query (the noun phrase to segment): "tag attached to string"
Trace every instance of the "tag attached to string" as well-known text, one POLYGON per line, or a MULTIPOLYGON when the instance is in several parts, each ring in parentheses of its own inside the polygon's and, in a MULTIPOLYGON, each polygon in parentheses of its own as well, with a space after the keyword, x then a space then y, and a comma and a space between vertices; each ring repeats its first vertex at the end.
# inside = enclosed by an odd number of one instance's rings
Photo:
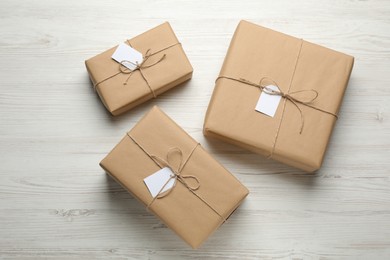
POLYGON ((128 68, 128 69, 133 70, 137 67, 137 64, 141 64, 143 61, 143 57, 142 53, 141 53, 135 49, 124 43, 120 43, 117 48, 113 54, 112 57, 114 60, 128 68))
POLYGON ((280 95, 276 95, 270 94, 273 91, 279 91, 278 87, 274 85, 269 85, 263 88, 265 89, 261 92, 261 93, 258 101, 256 105, 255 110, 271 117, 274 117, 275 114, 279 105, 280 101, 282 97, 280 95))
POLYGON ((173 187, 175 183, 175 179, 171 178, 174 174, 169 167, 164 167, 151 175, 145 178, 144 181, 145 184, 149 190, 153 198, 157 196, 161 190, 160 194, 166 191, 167 191, 173 187), (164 184, 166 186, 163 188, 164 184))

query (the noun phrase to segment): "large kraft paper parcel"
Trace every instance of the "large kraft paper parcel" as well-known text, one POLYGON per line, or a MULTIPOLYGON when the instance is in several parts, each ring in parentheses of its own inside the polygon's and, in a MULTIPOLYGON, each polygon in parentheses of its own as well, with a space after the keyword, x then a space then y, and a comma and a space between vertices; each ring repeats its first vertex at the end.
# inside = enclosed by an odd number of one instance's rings
POLYGON ((169 23, 167 22, 124 42, 142 53, 144 57, 148 53, 150 56, 142 67, 138 70, 133 71, 130 76, 130 71, 111 58, 117 47, 116 46, 85 61, 88 73, 96 91, 107 109, 113 115, 118 115, 190 79, 192 76, 193 69, 180 43, 174 33, 169 23), (155 65, 149 67, 147 66, 155 63, 155 65))
POLYGON ((168 226, 192 247, 196 248, 229 217, 247 195, 248 191, 239 181, 201 147, 197 142, 157 107, 153 107, 115 147, 100 163, 103 169, 168 226), (159 161, 172 159, 169 167, 173 169, 182 165, 180 173, 181 179, 176 179, 176 185, 164 196, 154 200, 143 180, 162 168, 159 161), (181 154, 170 154, 174 158, 167 158, 172 148, 180 150, 181 154), (186 185, 193 187, 192 192, 186 185), (195 177, 199 183, 194 183, 195 177), (179 180, 185 180, 184 184, 179 180))
POLYGON ((236 29, 214 89, 205 118, 204 127, 204 134, 228 142, 289 165, 310 172, 320 169, 324 156, 352 70, 354 58, 348 55, 284 34, 242 20, 236 29), (255 86, 243 83, 243 81, 249 81, 260 85, 261 79, 267 79, 277 85, 281 93, 290 94, 298 100, 310 99, 307 95, 315 92, 318 96, 307 105, 282 97, 274 118, 254 110, 262 90, 255 86))

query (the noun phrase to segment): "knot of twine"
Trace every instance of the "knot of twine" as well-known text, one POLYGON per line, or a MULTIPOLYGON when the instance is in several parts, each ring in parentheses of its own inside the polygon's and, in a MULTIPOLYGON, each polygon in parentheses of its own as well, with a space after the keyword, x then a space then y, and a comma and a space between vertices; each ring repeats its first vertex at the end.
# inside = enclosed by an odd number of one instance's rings
POLYGON ((181 175, 182 170, 192 154, 196 148, 200 144, 197 144, 191 152, 190 156, 185 160, 183 160, 183 154, 181 149, 177 147, 170 148, 168 152, 165 160, 157 156, 153 155, 149 156, 159 165, 160 168, 168 167, 172 172, 171 176, 165 183, 157 194, 149 204, 148 209, 152 203, 157 199, 163 198, 170 194, 176 185, 177 181, 183 184, 187 189, 191 191, 195 191, 200 188, 200 184, 199 180, 196 176, 192 175, 181 175), (174 179, 174 183, 172 188, 165 192, 162 192, 171 179, 174 179), (173 161, 175 154, 177 154, 179 159, 179 164, 176 168, 173 161), (196 183, 194 186, 187 182, 190 179, 194 180, 196 183))
POLYGON ((177 147, 170 148, 166 155, 166 159, 151 154, 146 151, 144 147, 137 142, 128 132, 127 136, 142 150, 161 168, 168 167, 172 172, 170 178, 166 181, 157 194, 147 206, 148 210, 157 199, 161 199, 167 196, 173 191, 176 186, 177 182, 179 182, 206 205, 213 211, 226 223, 226 220, 217 210, 204 199, 199 195, 196 192, 201 186, 199 179, 193 175, 183 175, 182 171, 189 160, 193 154, 200 144, 198 143, 195 145, 186 159, 183 158, 183 153, 181 149, 177 147), (174 179, 174 183, 172 188, 164 192, 163 191, 164 189, 172 179, 174 179), (173 161, 175 158, 176 154, 179 163, 178 165, 173 161), (195 182, 196 185, 189 183, 189 179, 195 182))
MULTIPOLYGON (((94 84, 94 88, 96 91, 97 86, 102 83, 120 74, 130 74, 127 78, 123 83, 123 85, 127 85, 128 81, 133 73, 133 72, 138 71, 139 71, 142 77, 153 95, 154 99, 157 96, 155 92, 150 85, 143 72, 142 69, 148 68, 154 66, 162 61, 166 58, 166 54, 165 53, 156 61, 150 64, 146 64, 146 61, 152 56, 173 47, 182 43, 178 42, 177 42, 157 51, 153 53, 151 51, 149 48, 143 56, 143 61, 140 63, 136 62, 136 63, 126 60, 122 60, 119 64, 119 71, 116 73, 94 84), (132 64, 136 67, 134 69, 130 69, 125 66, 126 63, 131 64, 132 64)), ((131 48, 132 46, 129 40, 126 41, 131 48)))
POLYGON ((129 74, 129 75, 123 84, 123 85, 127 85, 127 83, 134 71, 139 71, 141 75, 145 81, 148 85, 154 97, 156 97, 155 93, 151 87, 150 86, 143 73, 141 69, 148 68, 153 66, 159 63, 166 58, 166 54, 164 54, 156 61, 150 64, 145 64, 148 59, 152 56, 151 49, 148 49, 143 57, 143 61, 140 63, 136 62, 136 63, 126 60, 122 60, 119 64, 119 69, 121 73, 125 74, 129 74), (126 63, 134 65, 135 67, 134 69, 130 69, 124 65, 126 64, 126 63))
POLYGON ((259 88, 259 89, 267 94, 280 96, 291 102, 298 110, 300 115, 301 122, 299 134, 303 134, 302 133, 304 126, 304 117, 302 109, 300 108, 298 104, 301 104, 306 106, 317 110, 334 116, 338 118, 337 114, 333 113, 311 105, 312 102, 317 99, 319 95, 318 91, 312 89, 302 90, 286 93, 280 90, 280 88, 277 82, 268 77, 262 77, 258 84, 242 78, 238 78, 240 79, 224 76, 219 76, 216 81, 221 78, 229 79, 235 81, 242 83, 259 88), (299 97, 293 96, 299 93, 305 93, 303 92, 315 94, 307 99, 303 97, 299 97), (274 90, 267 87, 271 84, 264 84, 264 81, 268 81, 274 84, 279 90, 274 90))

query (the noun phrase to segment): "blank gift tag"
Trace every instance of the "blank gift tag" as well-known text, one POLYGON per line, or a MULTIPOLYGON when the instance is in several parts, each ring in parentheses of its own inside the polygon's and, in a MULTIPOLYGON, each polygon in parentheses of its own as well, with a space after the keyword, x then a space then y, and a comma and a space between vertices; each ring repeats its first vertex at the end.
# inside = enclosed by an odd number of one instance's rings
POLYGON ((131 70, 134 70, 137 66, 137 62, 138 64, 142 63, 143 59, 142 53, 139 52, 125 43, 122 43, 118 45, 118 46, 114 53, 113 52, 112 59, 113 59, 119 63, 121 63, 126 67, 131 70))
MULTIPOLYGON (((281 95, 272 95, 262 91, 256 106, 255 110, 271 117, 274 117, 275 114, 281 99, 281 95)), ((279 91, 278 87, 274 85, 269 85, 265 87, 271 90, 279 91)))
POLYGON ((175 180, 174 178, 169 179, 173 174, 173 173, 170 168, 166 167, 165 167, 160 170, 149 176, 144 179, 144 182, 149 190, 154 199, 159 193, 159 192, 163 187, 165 185, 164 189, 162 190, 160 194, 170 189, 174 186, 175 180))

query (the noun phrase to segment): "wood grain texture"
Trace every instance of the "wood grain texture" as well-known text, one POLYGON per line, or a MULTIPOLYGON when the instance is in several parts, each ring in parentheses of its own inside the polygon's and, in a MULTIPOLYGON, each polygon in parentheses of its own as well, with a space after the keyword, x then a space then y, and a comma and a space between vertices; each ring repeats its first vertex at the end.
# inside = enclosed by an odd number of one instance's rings
POLYGON ((390 2, 386 0, 350 1, 331 0, 309 1, 302 0, 194 1, 115 1, 1 0, 0 8, 0 259, 286 259, 390 259, 390 2), (355 66, 323 167, 317 174, 310 175, 227 144, 204 138, 202 134, 203 119, 216 78, 235 28, 241 18, 356 56, 355 66), (251 193, 234 215, 198 250, 192 250, 104 173, 97 164, 152 105, 158 105, 197 140, 249 188, 251 193), (157 25, 164 21, 170 21, 194 68, 194 75, 191 81, 158 97, 117 118, 112 118, 106 111, 93 90, 84 65, 84 60, 122 41, 157 25))

